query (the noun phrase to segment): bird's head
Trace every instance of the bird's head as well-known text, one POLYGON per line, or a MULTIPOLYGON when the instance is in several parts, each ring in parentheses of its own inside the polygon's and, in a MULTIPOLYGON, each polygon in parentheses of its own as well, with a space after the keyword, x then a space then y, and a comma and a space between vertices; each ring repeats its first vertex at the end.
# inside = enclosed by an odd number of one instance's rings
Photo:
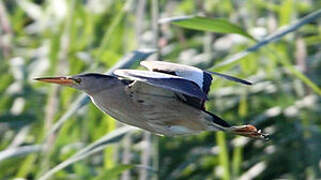
POLYGON ((108 75, 93 73, 88 73, 86 74, 82 74, 70 76, 47 77, 36 78, 34 79, 42 82, 51 83, 52 83, 70 87, 80 90, 81 90, 89 94, 111 87, 114 85, 117 79, 116 77, 108 75))

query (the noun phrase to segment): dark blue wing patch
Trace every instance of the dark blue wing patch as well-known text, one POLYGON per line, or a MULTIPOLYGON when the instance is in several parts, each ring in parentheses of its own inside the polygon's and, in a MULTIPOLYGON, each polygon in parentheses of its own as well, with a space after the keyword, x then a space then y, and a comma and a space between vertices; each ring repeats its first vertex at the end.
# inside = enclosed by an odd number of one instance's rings
POLYGON ((198 98, 202 100, 207 100, 207 96, 206 95, 199 87, 195 82, 186 79, 165 74, 161 73, 148 71, 132 70, 115 70, 114 74, 121 77, 125 77, 133 80, 137 80, 148 84, 153 86, 162 88, 170 90, 176 92, 184 94, 189 96, 198 98))
MULTIPOLYGON (((182 96, 185 98, 181 98, 180 96, 177 96, 177 98, 185 103, 198 109, 205 110, 205 100, 203 99, 198 99, 200 98, 184 95, 182 96)), ((213 78, 212 78, 211 74, 204 72, 203 74, 203 78, 202 91, 207 95, 210 89, 211 82, 213 78)), ((169 71, 157 69, 156 68, 152 70, 155 72, 156 72, 168 74, 175 76, 177 76, 177 74, 173 71, 169 71)))
POLYGON ((172 71, 169 71, 157 69, 153 69, 154 72, 156 72, 168 74, 175 76, 177 76, 176 72, 172 71))
POLYGON ((193 107, 197 109, 204 110, 205 110, 205 100, 200 99, 198 98, 185 95, 181 95, 183 96, 182 98, 180 95, 176 95, 177 99, 187 104, 188 105, 193 107))
POLYGON ((210 73, 208 73, 204 71, 203 74, 203 85, 202 89, 205 94, 207 95, 210 89, 210 86, 213 79, 210 73))
POLYGON ((138 77, 141 78, 145 78, 147 83, 154 86, 163 88, 178 92, 190 96, 205 100, 207 99, 207 97, 200 89, 197 84, 191 81, 184 79, 169 78, 167 79, 157 79, 142 77, 138 77))

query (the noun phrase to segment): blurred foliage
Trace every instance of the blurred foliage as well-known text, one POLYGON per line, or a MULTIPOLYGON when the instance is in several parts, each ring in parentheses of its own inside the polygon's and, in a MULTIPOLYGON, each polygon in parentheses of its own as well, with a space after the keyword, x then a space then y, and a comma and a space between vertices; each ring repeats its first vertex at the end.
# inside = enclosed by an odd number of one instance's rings
POLYGON ((241 28, 236 25, 229 22, 228 20, 215 18, 217 19, 203 17, 197 16, 186 16, 184 17, 177 17, 166 19, 168 20, 164 22, 170 22, 173 24, 190 29, 206 31, 220 33, 233 33, 237 34, 242 35, 249 38, 254 39, 253 37, 241 28))
MULTIPOLYGON (((190 15, 204 15, 210 18, 222 18, 241 27, 258 41, 284 26, 291 24, 304 16, 321 9, 321 1, 313 0, 275 0, 269 1, 259 0, 237 1, 202 0, 150 0, 89 0, 85 1, 69 0, 0 0, 0 175, 0 179, 22 178, 27 179, 36 179, 73 155, 110 132, 117 130, 122 125, 102 113, 91 103, 75 112, 56 133, 47 136, 49 132, 80 94, 75 90, 33 82, 34 77, 42 76, 76 74, 83 72, 104 72, 114 65, 121 57, 136 49, 158 47, 160 59, 196 66, 207 69, 225 61, 230 56, 252 46, 255 42, 235 34, 221 34, 186 29, 167 23, 159 24, 158 32, 152 31, 157 19, 190 15)), ((223 133, 205 132, 198 135, 178 137, 158 137, 153 135, 149 147, 141 131, 131 132, 127 138, 118 138, 117 142, 81 161, 75 162, 53 175, 51 179, 125 179, 129 177, 135 179, 198 179, 321 179, 321 99, 316 90, 321 88, 321 24, 320 18, 285 36, 280 41, 271 43, 231 64, 217 70, 254 81, 253 87, 247 87, 220 79, 215 79, 210 94, 210 100, 206 105, 208 110, 221 116, 232 124, 254 124, 265 132, 272 134, 271 140, 267 142, 239 137, 223 133), (149 163, 143 167, 139 166, 142 156, 149 156, 149 163), (150 155, 143 153, 147 149, 152 150, 150 155), (124 170, 131 170, 119 176, 124 170), (143 176, 144 169, 148 176, 143 176)))

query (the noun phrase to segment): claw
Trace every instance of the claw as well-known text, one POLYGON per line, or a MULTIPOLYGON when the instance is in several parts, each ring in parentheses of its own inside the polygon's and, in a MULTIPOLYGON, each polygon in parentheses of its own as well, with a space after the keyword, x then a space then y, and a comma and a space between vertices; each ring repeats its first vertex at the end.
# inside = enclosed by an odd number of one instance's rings
POLYGON ((245 125, 241 126, 232 126, 231 129, 233 133, 244 136, 248 137, 261 139, 268 140, 269 140, 269 134, 263 134, 261 130, 257 130, 257 128, 255 126, 251 125, 245 125))

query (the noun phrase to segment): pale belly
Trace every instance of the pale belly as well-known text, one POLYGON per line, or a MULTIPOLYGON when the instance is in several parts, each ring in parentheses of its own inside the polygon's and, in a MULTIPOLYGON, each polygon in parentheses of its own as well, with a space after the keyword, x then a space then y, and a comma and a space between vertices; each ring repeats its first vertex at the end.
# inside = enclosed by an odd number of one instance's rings
POLYGON ((206 114, 199 110, 189 106, 179 101, 175 98, 171 97, 148 95, 143 94, 135 95, 127 93, 126 90, 116 89, 117 93, 111 93, 110 90, 97 94, 91 98, 93 102, 99 109, 120 122, 140 128, 151 132, 157 134, 169 136, 195 134, 205 130, 211 130, 208 125, 209 121, 205 118, 206 114))

